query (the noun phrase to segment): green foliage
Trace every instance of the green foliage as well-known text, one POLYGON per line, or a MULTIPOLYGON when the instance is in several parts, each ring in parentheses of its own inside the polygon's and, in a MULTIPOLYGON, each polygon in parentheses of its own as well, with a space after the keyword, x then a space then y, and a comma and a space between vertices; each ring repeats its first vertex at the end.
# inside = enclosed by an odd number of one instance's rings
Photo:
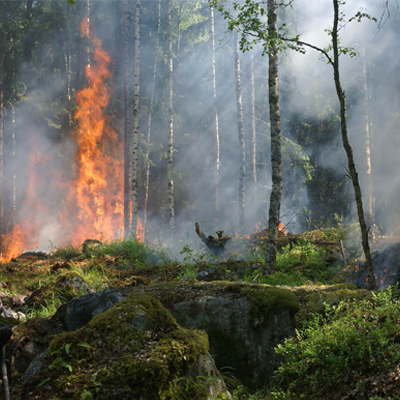
POLYGON ((195 280, 200 267, 206 265, 210 262, 215 260, 217 258, 211 253, 195 253, 194 249, 190 248, 189 244, 185 244, 179 254, 184 256, 183 263, 180 268, 180 271, 177 277, 177 280, 183 280, 181 279, 189 280, 195 280))
MULTIPOLYGON (((341 266, 328 266, 325 260, 326 248, 317 246, 312 244, 306 240, 302 242, 285 246, 282 251, 277 253, 276 271, 274 275, 264 276, 261 270, 254 272, 245 278, 245 281, 276 285, 299 286, 311 283, 312 282, 329 283, 339 270, 341 266)), ((251 256, 252 260, 260 262, 264 264, 264 256, 260 253, 256 253, 251 256)), ((339 233, 331 233, 331 237, 339 233)))
POLYGON ((342 301, 336 306, 326 305, 326 312, 325 316, 317 314, 303 331, 297 331, 296 337, 288 339, 275 350, 285 357, 286 362, 279 367, 277 374, 283 381, 287 393, 302 394, 306 396, 338 391, 344 396, 346 389, 362 391, 372 384, 368 374, 381 374, 394 369, 400 361, 400 345, 399 341, 400 305, 398 289, 391 287, 374 295, 373 300, 353 301, 342 301))

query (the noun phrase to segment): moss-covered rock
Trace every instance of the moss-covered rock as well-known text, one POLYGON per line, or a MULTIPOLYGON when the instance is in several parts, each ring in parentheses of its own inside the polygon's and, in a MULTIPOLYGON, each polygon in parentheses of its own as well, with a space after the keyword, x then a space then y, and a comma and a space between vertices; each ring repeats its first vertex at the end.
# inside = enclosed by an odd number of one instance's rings
POLYGON ((144 287, 128 287, 108 290, 87 295, 73 300, 67 304, 64 314, 64 321, 68 330, 77 329, 90 321, 99 311, 104 312, 118 302, 133 293, 147 293, 158 298, 184 328, 201 329, 205 330, 209 337, 212 352, 218 368, 231 367, 242 381, 254 388, 261 387, 279 364, 279 360, 274 351, 275 346, 289 336, 294 334, 293 317, 299 307, 296 295, 287 290, 274 288, 266 285, 255 285, 225 282, 214 282, 212 283, 166 283, 144 287))
MULTIPOLYGON (((56 398, 60 399, 79 398, 90 393, 97 399, 172 399, 176 400, 190 398, 183 396, 186 387, 190 391, 196 390, 196 398, 206 400, 210 393, 208 382, 201 385, 201 380, 192 377, 188 385, 178 383, 184 379, 201 356, 208 352, 208 339, 204 331, 182 329, 160 302, 147 294, 135 293, 119 303, 106 312, 96 317, 83 328, 73 332, 63 333, 54 338, 47 354, 42 360, 43 366, 38 374, 32 377, 26 384, 22 398, 31 400, 56 398)), ((222 390, 218 395, 223 395, 222 390)))

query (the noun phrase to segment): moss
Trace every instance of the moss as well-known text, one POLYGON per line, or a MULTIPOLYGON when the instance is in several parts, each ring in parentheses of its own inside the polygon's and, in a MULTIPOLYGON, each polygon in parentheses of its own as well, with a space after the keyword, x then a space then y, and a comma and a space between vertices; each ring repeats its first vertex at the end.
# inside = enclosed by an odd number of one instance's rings
POLYGON ((265 321, 269 315, 281 310, 288 310, 293 318, 300 308, 298 299, 296 295, 288 290, 269 287, 264 289, 258 289, 249 287, 245 287, 242 289, 242 293, 250 302, 250 317, 253 325, 257 325, 265 321))
POLYGON ((99 387, 103 397, 109 399, 120 398, 134 398, 138 394, 168 393, 173 382, 183 376, 200 355, 206 353, 209 347, 207 335, 202 331, 182 329, 169 312, 165 310, 159 301, 147 294, 133 294, 106 312, 96 317, 85 327, 75 332, 62 333, 54 338, 50 345, 49 353, 45 361, 47 367, 29 382, 27 392, 32 392, 41 399, 47 399, 57 394, 66 399, 64 390, 67 384, 75 386, 74 396, 78 398, 85 388, 94 394, 99 387), (39 388, 35 387, 48 377, 52 379, 44 386, 39 388))
POLYGON ((14 318, 9 317, 9 318, 4 317, 0 317, 0 323, 6 324, 7 325, 12 328, 20 324, 20 321, 14 318))
POLYGON ((312 318, 315 313, 324 314, 326 309, 326 305, 333 306, 338 305, 343 300, 361 300, 373 297, 370 291, 359 289, 353 285, 348 283, 344 283, 309 291, 297 289, 296 293, 299 297, 301 305, 300 311, 296 316, 296 325, 300 326, 304 326, 310 318, 312 318))

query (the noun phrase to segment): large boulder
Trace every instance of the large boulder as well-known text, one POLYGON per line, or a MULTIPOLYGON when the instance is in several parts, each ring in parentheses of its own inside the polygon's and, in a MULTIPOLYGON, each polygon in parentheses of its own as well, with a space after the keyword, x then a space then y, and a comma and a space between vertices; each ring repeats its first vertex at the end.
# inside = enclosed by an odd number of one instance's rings
POLYGON ((78 329, 99 313, 111 307, 120 299, 126 298, 132 293, 144 292, 158 298, 163 305, 170 311, 180 325, 185 328, 202 329, 208 333, 210 347, 218 368, 227 367, 232 368, 235 375, 251 388, 261 388, 282 360, 273 349, 286 338, 294 334, 293 317, 299 309, 299 303, 296 295, 290 291, 261 285, 235 284, 224 282, 190 284, 186 283, 164 284, 147 287, 130 287, 108 290, 87 295, 69 302, 64 311, 64 321, 67 331, 78 329))
POLYGON ((206 332, 181 328, 167 310, 153 297, 143 293, 134 293, 107 311, 97 316, 81 329, 57 335, 52 341, 47 352, 38 357, 28 371, 22 395, 23 400, 88 398, 105 399, 158 400, 164 399, 176 400, 194 398, 201 400, 226 399, 231 398, 208 353, 209 346, 206 332))

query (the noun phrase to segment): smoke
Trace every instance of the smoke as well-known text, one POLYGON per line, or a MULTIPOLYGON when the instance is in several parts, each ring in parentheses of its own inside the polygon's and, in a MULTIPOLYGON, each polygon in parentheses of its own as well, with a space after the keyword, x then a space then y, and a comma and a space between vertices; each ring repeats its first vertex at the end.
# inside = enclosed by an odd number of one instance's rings
MULTIPOLYGON (((229 235, 241 229, 251 233, 256 223, 267 223, 271 182, 270 173, 268 97, 268 64, 260 46, 254 46, 257 144, 257 184, 251 182, 251 108, 250 53, 241 54, 241 70, 246 151, 246 227, 239 226, 239 175, 240 155, 237 120, 235 71, 232 35, 226 32, 226 21, 216 11, 216 75, 220 144, 220 216, 218 224, 214 225, 215 183, 214 179, 215 151, 213 116, 212 56, 208 4, 202 0, 173 3, 174 57, 174 158, 176 233, 176 251, 188 240, 195 246, 200 244, 194 233, 194 223, 199 222, 206 234, 224 229, 229 235), (180 17, 180 42, 178 47, 177 25, 180 17)), ((79 31, 79 24, 85 12, 87 2, 79 0, 74 8, 49 1, 34 3, 32 31, 37 39, 30 60, 18 63, 18 81, 26 86, 26 98, 15 107, 16 121, 12 123, 9 110, 6 118, 5 165, 5 219, 8 232, 14 223, 22 226, 26 236, 35 235, 36 239, 25 244, 46 249, 49 245, 62 246, 72 239, 70 232, 76 221, 62 219, 63 202, 71 190, 68 184, 78 177, 76 121, 70 126, 68 113, 73 113, 74 98, 70 101, 67 95, 68 84, 73 97, 87 84, 84 71, 87 43, 79 31), (62 17, 42 35, 40 18, 59 8, 62 17), (26 221, 33 223, 37 231, 24 228, 26 221)), ((284 150, 282 220, 293 232, 304 227, 304 208, 312 212, 317 220, 329 211, 328 220, 336 214, 354 217, 354 204, 350 182, 345 177, 346 159, 341 145, 338 106, 331 67, 312 49, 304 54, 289 52, 280 55, 280 93, 284 150)), ((400 208, 396 200, 400 193, 398 171, 399 124, 400 54, 397 42, 399 30, 394 7, 390 17, 380 31, 373 21, 353 22, 340 29, 341 46, 354 46, 361 56, 351 59, 343 54, 340 59, 342 84, 347 96, 349 133, 364 191, 366 190, 365 125, 363 65, 367 66, 367 84, 372 133, 372 167, 377 222, 387 231, 393 230, 400 208)), ((151 93, 154 57, 158 59, 152 120, 150 155, 151 164, 148 230, 146 238, 152 242, 168 238, 168 206, 166 172, 168 71, 166 33, 166 6, 162 3, 161 35, 156 49, 158 1, 144 1, 142 5, 141 41, 140 112, 141 153, 139 163, 139 216, 142 216, 147 125, 151 93)), ((119 2, 93 1, 91 13, 92 28, 111 58, 111 77, 104 81, 111 95, 106 110, 106 124, 113 127, 120 142, 123 137, 123 58, 122 35, 123 8, 119 2)), ((302 40, 323 48, 329 46, 329 37, 325 30, 332 27, 333 9, 330 1, 297 0, 282 16, 302 40)), ((370 0, 356 0, 342 7, 348 18, 360 10, 380 19, 384 3, 370 0)), ((129 75, 133 78, 133 47, 134 19, 130 18, 129 75)), ((123 171, 118 166, 113 173, 116 180, 121 179, 123 171)), ((122 232, 115 228, 113 234, 118 235, 122 232)), ((134 16, 134 6, 128 12, 134 16)))

